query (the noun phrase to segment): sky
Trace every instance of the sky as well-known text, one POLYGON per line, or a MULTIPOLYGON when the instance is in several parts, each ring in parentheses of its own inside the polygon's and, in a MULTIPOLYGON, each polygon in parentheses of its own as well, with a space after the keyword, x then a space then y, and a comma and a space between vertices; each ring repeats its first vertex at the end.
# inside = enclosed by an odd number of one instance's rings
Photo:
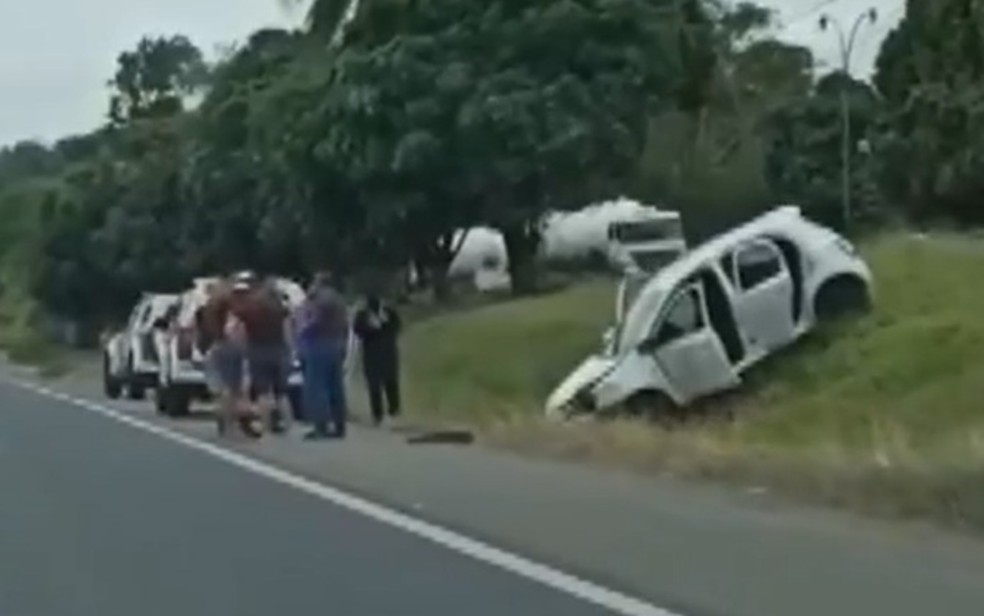
MULTIPOLYGON (((186 34, 209 55, 221 46, 241 40, 256 29, 268 26, 294 26, 302 20, 303 8, 285 9, 282 0, 0 0, 0 146, 28 138, 51 142, 63 136, 92 130, 104 121, 108 95, 106 83, 112 74, 117 53, 133 46, 144 34, 186 34)), ((849 27, 859 13, 876 6, 882 18, 859 34, 851 71, 862 77, 869 76, 881 40, 902 16, 904 0, 759 0, 758 4, 776 9, 784 26, 779 37, 812 47, 823 64, 832 66, 837 57, 836 34, 820 32, 817 23, 820 15, 826 11, 849 27)))

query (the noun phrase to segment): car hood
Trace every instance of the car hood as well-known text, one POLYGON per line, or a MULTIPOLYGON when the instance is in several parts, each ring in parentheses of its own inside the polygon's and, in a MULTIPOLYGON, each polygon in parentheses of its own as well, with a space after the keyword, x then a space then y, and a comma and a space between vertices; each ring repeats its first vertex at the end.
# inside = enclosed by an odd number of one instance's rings
POLYGON ((582 390, 592 385, 604 376, 616 366, 618 358, 610 356, 592 355, 586 359, 571 373, 561 383, 550 395, 546 404, 546 413, 549 418, 561 419, 565 418, 565 410, 582 390))

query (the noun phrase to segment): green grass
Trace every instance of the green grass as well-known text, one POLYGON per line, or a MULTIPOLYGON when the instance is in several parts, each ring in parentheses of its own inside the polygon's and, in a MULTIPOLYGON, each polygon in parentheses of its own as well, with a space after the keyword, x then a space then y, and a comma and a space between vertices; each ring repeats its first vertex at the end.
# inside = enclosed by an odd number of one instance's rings
POLYGON ((881 238, 865 248, 876 277, 876 308, 870 316, 839 331, 821 333, 756 377, 755 391, 743 404, 743 418, 735 428, 743 441, 796 449, 817 444, 818 438, 854 451, 894 450, 943 455, 957 446, 975 446, 984 433, 984 312, 984 286, 979 282, 984 274, 984 243, 953 237, 925 240, 897 237, 881 238))
POLYGON ((923 239, 894 233, 868 241, 863 249, 876 277, 876 308, 857 322, 814 334, 754 372, 741 392, 724 402, 737 419, 698 423, 669 431, 626 422, 561 426, 548 425, 541 420, 543 400, 562 377, 599 344, 601 332, 612 318, 614 284, 610 281, 593 281, 552 295, 495 305, 423 321, 410 327, 404 339, 406 405, 412 414, 436 422, 476 426, 491 442, 533 453, 599 461, 644 471, 751 483, 810 500, 884 514, 936 518, 948 523, 984 528, 984 284, 984 241, 952 235, 923 239))
POLYGON ((51 378, 64 374, 67 370, 67 363, 61 349, 37 330, 35 324, 33 303, 13 294, 0 301, 0 349, 12 362, 37 368, 42 377, 51 378))
POLYGON ((603 328, 610 319, 614 304, 612 282, 599 279, 559 293, 485 306, 420 321, 409 328, 404 340, 404 381, 409 407, 425 416, 458 423, 486 422, 538 413, 547 394, 579 359, 599 347, 603 328))

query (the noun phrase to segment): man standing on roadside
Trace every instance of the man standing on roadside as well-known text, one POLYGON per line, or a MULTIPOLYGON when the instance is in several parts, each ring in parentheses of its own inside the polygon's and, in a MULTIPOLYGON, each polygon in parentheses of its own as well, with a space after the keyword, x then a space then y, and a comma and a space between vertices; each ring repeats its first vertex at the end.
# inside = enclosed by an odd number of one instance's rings
POLYGON ((328 438, 345 438, 347 429, 347 398, 345 390, 344 365, 348 343, 349 330, 348 311, 343 298, 333 286, 330 273, 321 272, 315 277, 297 317, 296 346, 302 365, 304 385, 304 414, 311 421, 313 430, 304 437, 309 440, 322 440, 328 438))
POLYGON ((208 370, 220 396, 217 422, 220 435, 228 435, 234 423, 238 423, 243 433, 253 439, 259 436, 252 423, 252 413, 248 406, 245 393, 246 346, 247 342, 245 324, 241 316, 241 307, 251 288, 250 277, 242 274, 236 276, 231 285, 224 281, 215 284, 209 290, 207 299, 198 314, 199 345, 205 351, 208 370))
POLYGON ((270 278, 260 283, 251 282, 251 288, 241 307, 241 314, 246 330, 247 348, 246 352, 250 381, 250 396, 271 432, 282 433, 287 430, 286 415, 283 411, 288 379, 290 351, 288 344, 289 336, 287 329, 289 312, 279 293, 276 279, 270 278))
POLYGON ((379 427, 386 416, 393 418, 400 414, 400 404, 398 338, 401 328, 400 318, 396 310, 381 301, 377 295, 369 293, 363 306, 357 313, 354 319, 353 330, 360 340, 362 351, 362 363, 374 424, 379 427))

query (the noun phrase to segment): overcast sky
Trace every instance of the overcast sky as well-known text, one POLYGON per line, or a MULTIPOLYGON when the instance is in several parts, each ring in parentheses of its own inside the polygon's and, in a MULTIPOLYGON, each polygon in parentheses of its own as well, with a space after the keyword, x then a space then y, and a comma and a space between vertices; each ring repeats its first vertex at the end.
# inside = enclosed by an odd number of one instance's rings
MULTIPOLYGON (((257 28, 272 25, 296 25, 301 19, 303 10, 286 11, 281 0, 0 0, 0 145, 23 139, 53 140, 65 135, 90 130, 103 121, 107 103, 106 82, 113 72, 115 57, 121 50, 133 46, 143 34, 184 33, 209 54, 220 45, 238 41, 257 28)), ((903 0, 870 0, 867 4, 856 0, 760 0, 759 4, 777 8, 786 26, 781 37, 812 46, 822 61, 833 62, 836 55, 836 39, 832 33, 818 33, 817 18, 825 10, 841 19, 847 27, 862 10, 875 5, 884 19, 860 35, 855 54, 855 74, 868 76, 881 39, 901 17, 903 0)))

